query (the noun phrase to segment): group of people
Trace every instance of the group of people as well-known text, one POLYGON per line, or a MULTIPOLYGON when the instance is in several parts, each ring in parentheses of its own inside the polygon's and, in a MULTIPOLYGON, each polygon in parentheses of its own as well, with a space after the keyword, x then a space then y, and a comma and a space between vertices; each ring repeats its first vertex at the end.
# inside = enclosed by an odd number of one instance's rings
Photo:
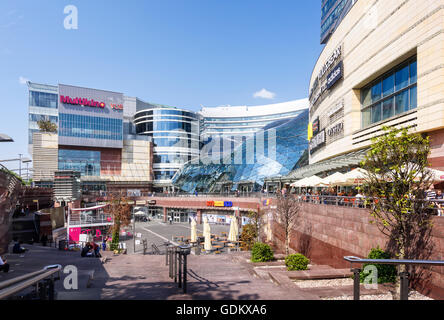
POLYGON ((431 201, 434 200, 438 200, 435 202, 433 202, 434 211, 433 213, 439 216, 444 216, 444 209, 443 211, 444 206, 444 202, 440 202, 444 200, 444 196, 441 189, 435 189, 433 185, 432 185, 426 193, 426 199, 431 201))
POLYGON ((94 242, 87 242, 83 248, 82 249, 81 253, 81 257, 101 257, 100 250, 100 246, 98 245, 94 242))

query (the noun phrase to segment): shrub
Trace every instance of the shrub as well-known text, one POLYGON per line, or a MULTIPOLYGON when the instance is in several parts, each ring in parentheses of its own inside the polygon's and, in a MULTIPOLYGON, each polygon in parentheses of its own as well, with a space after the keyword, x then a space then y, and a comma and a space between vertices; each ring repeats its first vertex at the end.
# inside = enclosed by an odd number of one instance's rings
POLYGON ((285 259, 285 265, 287 266, 287 270, 290 271, 303 270, 307 270, 310 260, 303 255, 298 253, 296 254, 292 254, 288 255, 285 259))
POLYGON ((255 242, 255 240, 257 236, 254 225, 250 224, 246 224, 248 225, 243 226, 242 231, 240 238, 240 241, 242 241, 242 249, 247 251, 251 250, 255 242))
POLYGON ((270 246, 266 244, 262 243, 255 243, 253 246, 251 256, 251 261, 254 262, 265 262, 272 261, 274 258, 273 252, 270 246))
MULTIPOLYGON (((389 283, 395 283, 397 275, 397 269, 395 265, 383 265, 373 264, 377 268, 378 274, 378 284, 389 283)), ((370 259, 391 259, 391 254, 377 247, 372 249, 371 250, 367 258, 370 259)), ((361 271, 360 276, 360 282, 364 284, 364 280, 371 274, 361 271)), ((364 264, 362 270, 367 266, 372 264, 364 264)))

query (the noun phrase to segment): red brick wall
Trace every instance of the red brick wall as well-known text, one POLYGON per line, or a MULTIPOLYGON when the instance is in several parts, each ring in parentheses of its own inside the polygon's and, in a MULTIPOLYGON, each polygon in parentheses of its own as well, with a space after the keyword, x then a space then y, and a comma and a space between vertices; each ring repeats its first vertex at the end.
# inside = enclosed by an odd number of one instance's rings
MULTIPOLYGON (((344 256, 351 255, 366 258, 370 250, 378 245, 384 249, 387 243, 387 238, 380 232, 376 226, 369 223, 369 212, 364 209, 309 204, 303 203, 302 211, 299 222, 290 235, 290 247, 292 252, 300 252, 307 255, 314 263, 331 265, 336 268, 347 268, 351 265, 343 259, 344 256)), ((435 298, 444 299, 444 267, 435 267, 429 272, 425 271, 425 276, 429 280, 419 284, 416 289, 435 298)), ((444 218, 436 217, 434 221, 434 227, 432 233, 434 248, 431 260, 444 260, 444 218)), ((273 223, 272 232, 273 232, 272 245, 280 252, 284 251, 285 237, 283 229, 277 223, 273 223)))

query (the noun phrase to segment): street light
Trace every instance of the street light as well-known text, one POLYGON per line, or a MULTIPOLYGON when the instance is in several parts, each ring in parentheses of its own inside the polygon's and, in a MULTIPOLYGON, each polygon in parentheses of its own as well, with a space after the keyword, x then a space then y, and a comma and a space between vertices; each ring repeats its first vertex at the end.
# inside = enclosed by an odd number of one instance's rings
POLYGON ((27 167, 26 166, 27 174, 27 180, 29 183, 29 163, 33 162, 32 161, 31 159, 27 158, 26 158, 21 161, 24 163, 26 163, 27 167))

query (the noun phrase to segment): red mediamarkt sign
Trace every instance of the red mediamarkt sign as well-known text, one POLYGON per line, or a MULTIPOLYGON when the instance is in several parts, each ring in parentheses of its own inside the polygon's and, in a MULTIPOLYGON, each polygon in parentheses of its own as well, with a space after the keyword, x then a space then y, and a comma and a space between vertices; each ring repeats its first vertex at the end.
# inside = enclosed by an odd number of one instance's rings
POLYGON ((61 94, 60 98, 60 102, 66 104, 79 105, 93 107, 105 108, 106 104, 104 102, 100 102, 96 101, 93 99, 90 100, 85 98, 76 98, 72 99, 71 97, 67 96, 62 96, 61 94))

